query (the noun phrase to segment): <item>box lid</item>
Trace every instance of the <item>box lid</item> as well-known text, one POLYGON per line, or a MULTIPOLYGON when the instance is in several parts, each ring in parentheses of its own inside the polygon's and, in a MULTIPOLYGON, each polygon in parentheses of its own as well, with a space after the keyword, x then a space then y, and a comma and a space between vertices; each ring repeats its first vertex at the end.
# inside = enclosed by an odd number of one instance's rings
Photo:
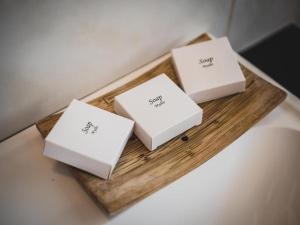
MULTIPOLYGON (((44 153, 51 157, 69 164, 72 164, 72 160, 77 157, 76 161, 80 161, 82 157, 93 160, 106 165, 113 169, 128 139, 132 132, 134 122, 128 119, 101 109, 91 105, 75 100, 74 99, 45 139, 46 143, 44 153), (62 149, 53 154, 51 147, 54 148, 53 146, 55 146, 62 149), (68 157, 63 156, 63 151, 68 151, 68 157), (47 148, 49 142, 51 145, 47 148)), ((78 167, 78 165, 72 165, 78 167)))
POLYGON ((139 126, 151 137, 159 136, 160 134, 182 122, 196 114, 200 114, 198 124, 201 123, 202 109, 189 98, 173 81, 164 74, 162 74, 130 90, 115 97, 115 102, 122 106, 127 115, 131 118, 135 120, 137 126, 139 126))
POLYGON ((191 95, 202 91, 215 89, 219 87, 222 88, 227 85, 240 82, 245 82, 245 78, 233 53, 233 51, 227 38, 223 37, 218 39, 208 41, 201 43, 174 49, 172 51, 172 56, 179 79, 183 88, 188 95, 191 95))

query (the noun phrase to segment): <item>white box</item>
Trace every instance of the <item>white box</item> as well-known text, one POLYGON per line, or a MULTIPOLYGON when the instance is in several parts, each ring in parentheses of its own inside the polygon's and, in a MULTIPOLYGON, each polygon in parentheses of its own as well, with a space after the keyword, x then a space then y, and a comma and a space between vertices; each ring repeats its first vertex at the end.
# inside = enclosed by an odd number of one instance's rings
POLYGON ((176 71, 182 87, 187 94, 197 103, 199 103, 215 99, 236 93, 245 91, 246 80, 239 66, 227 37, 217 39, 208 41, 201 43, 175 49, 172 50, 172 57, 176 71))
POLYGON ((130 118, 135 121, 134 132, 149 150, 154 150, 160 145, 192 127, 201 123, 202 119, 202 109, 196 104, 171 80, 164 74, 162 74, 134 88, 115 97, 114 102, 114 111, 120 115, 130 118))
POLYGON ((109 178, 128 140, 132 133, 134 122, 128 119, 101 109, 91 105, 81 102, 77 100, 73 100, 66 110, 57 122, 45 140, 44 155, 86 171, 105 179, 109 178))

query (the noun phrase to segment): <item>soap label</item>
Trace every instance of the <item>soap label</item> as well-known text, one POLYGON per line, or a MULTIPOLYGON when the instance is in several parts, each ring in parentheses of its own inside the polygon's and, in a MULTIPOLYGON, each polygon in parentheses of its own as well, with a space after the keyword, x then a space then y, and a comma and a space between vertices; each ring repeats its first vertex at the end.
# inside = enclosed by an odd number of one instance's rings
POLYGON ((82 132, 87 135, 88 134, 92 134, 92 135, 96 134, 98 130, 98 126, 97 126, 91 122, 90 121, 88 122, 87 123, 84 128, 81 129, 82 132))
POLYGON ((205 68, 215 65, 213 64, 214 60, 214 57, 209 57, 207 58, 203 58, 199 59, 199 64, 202 65, 203 68, 205 68))
POLYGON ((150 98, 149 100, 149 104, 157 108, 158 107, 160 107, 165 104, 165 100, 164 100, 162 95, 158 95, 160 96, 156 96, 155 98, 150 98))

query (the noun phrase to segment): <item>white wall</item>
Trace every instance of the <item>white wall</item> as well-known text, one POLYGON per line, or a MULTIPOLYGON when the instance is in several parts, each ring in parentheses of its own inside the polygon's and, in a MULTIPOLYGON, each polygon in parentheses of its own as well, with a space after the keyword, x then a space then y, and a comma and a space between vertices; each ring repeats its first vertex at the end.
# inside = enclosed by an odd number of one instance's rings
POLYGON ((150 0, 122 1, 24 1, 15 2, 8 1, 1 4, 0 9, 1 36, 0 41, 0 68, 1 80, 0 84, 1 92, 0 96, 1 108, 0 120, 1 126, 0 139, 67 105, 72 98, 79 98, 101 87, 166 52, 175 46, 198 35, 202 32, 209 31, 218 35, 224 35, 224 28, 229 16, 229 7, 226 0, 220 1, 172 1, 150 0))
POLYGON ((240 50, 246 48, 250 46, 256 42, 269 35, 273 32, 292 22, 300 24, 300 0, 236 0, 234 7, 228 35, 232 44, 235 49, 240 50))
MULTIPOLYGON (((98 89, 151 60, 165 53, 175 46, 193 38, 203 32, 210 32, 217 36, 224 36, 229 27, 229 35, 234 47, 239 48, 264 33, 267 25, 261 26, 260 22, 254 27, 249 25, 255 16, 256 9, 244 12, 248 7, 248 1, 208 0, 203 1, 191 0, 179 1, 143 0, 131 1, 127 0, 113 1, 66 1, 23 1, 4 1, 0 2, 0 99, 1 112, 0 117, 0 140, 29 125, 41 118, 67 105, 72 98, 80 98, 98 89), (232 17, 230 17, 231 7, 235 1, 232 17), (229 23, 230 18, 234 19, 229 23)), ((259 7, 261 1, 254 1, 254 5, 259 7)), ((273 30, 274 25, 269 25, 268 31, 273 30)), ((267 20, 265 24, 271 24, 272 20, 267 20)), ((290 18, 288 9, 285 17, 290 18)), ((263 18, 265 13, 261 10, 260 14, 263 18)), ((294 0, 289 0, 284 2, 297 2, 294 0)), ((274 12, 266 10, 266 14, 274 12)))

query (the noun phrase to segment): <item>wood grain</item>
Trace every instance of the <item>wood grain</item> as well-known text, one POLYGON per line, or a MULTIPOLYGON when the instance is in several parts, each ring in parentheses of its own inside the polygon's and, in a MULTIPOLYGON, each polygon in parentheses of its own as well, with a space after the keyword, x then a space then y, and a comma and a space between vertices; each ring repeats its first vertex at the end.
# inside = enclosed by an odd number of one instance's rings
MULTIPOLYGON (((148 151, 142 143, 134 136, 128 142, 110 180, 104 180, 81 170, 71 167, 75 175, 83 186, 104 208, 110 215, 118 212, 156 191, 189 172, 203 163, 215 155, 235 140, 285 99, 286 93, 280 89, 272 85, 241 65, 242 70, 247 80, 246 91, 243 93, 200 104, 204 111, 203 123, 199 126, 191 129, 158 148, 157 150, 152 152, 148 151)), ((136 79, 117 89, 103 96, 96 98, 88 103, 109 111, 113 111, 112 104, 115 96, 154 77, 162 73, 166 73, 170 78, 178 84, 174 69, 170 58, 169 58, 157 66, 136 79)), ((36 125, 40 132, 45 137, 59 118, 61 113, 48 116, 48 117, 39 121, 36 125)), ((209 40, 208 35, 204 34, 199 37, 189 44, 209 40)))

